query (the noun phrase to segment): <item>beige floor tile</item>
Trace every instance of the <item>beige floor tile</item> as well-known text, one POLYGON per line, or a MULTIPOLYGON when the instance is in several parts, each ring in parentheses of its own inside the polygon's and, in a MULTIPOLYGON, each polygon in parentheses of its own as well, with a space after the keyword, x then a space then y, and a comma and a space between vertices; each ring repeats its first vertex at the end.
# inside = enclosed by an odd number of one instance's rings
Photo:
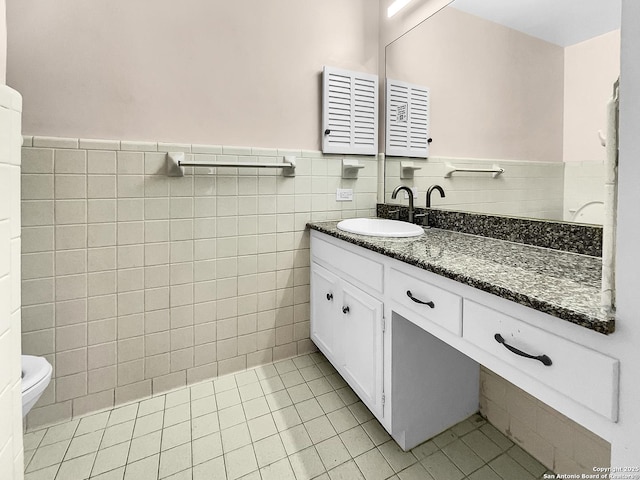
POLYGON ((126 465, 130 442, 126 442, 110 447, 98 451, 92 472, 92 476, 98 475, 123 466, 126 465))
POLYGON ((217 404, 214 395, 202 397, 196 400, 191 400, 191 414, 193 418, 207 414, 217 411, 217 404))
POLYGON ((159 461, 161 455, 157 454, 137 461, 128 463, 126 467, 124 480, 156 480, 158 477, 159 461))
POLYGON ((333 387, 331 385, 326 378, 319 378, 306 383, 315 396, 317 396, 334 391, 333 387))
POLYGON ((398 472, 412 465, 417 462, 416 457, 410 452, 405 452, 392 440, 391 440, 377 447, 395 472, 398 472))
POLYGON ((282 381, 279 376, 275 376, 260 380, 260 384, 264 393, 267 394, 273 393, 284 389, 285 387, 282 381))
POLYGON ((55 480, 84 480, 89 478, 95 460, 96 454, 95 452, 87 455, 75 458, 65 461, 61 464, 55 480))
POLYGON ((241 402, 239 391, 237 388, 235 388, 228 390, 224 391, 215 395, 217 404, 219 410, 232 406, 240 404, 241 402))
POLYGON ((504 480, 488 466, 486 465, 481 468, 467 477, 470 480, 504 480))
POLYGON ((251 445, 247 445, 239 449, 224 454, 224 456, 228 480, 235 480, 254 471, 258 468, 253 448, 251 445))
POLYGON ((159 453, 161 449, 162 430, 157 431, 140 437, 134 438, 132 439, 128 460, 130 463, 159 453))
POLYGON ((169 427, 190 420, 191 416, 191 407, 190 403, 185 403, 169 408, 165 409, 164 418, 164 428, 169 427))
POLYGON ((354 461, 352 460, 337 467, 329 471, 328 473, 331 480, 365 480, 354 461))
POLYGON ((191 398, 191 390, 187 388, 183 388, 170 393, 166 394, 165 399, 165 409, 167 409, 190 402, 191 398))
POLYGON ((107 411, 82 418, 74 435, 77 436, 103 429, 106 427, 110 415, 110 411, 107 411))
POLYGON ((350 460, 351 456, 346 448, 338 436, 330 438, 315 445, 317 451, 326 469, 329 470, 334 468, 341 464, 350 460))
POLYGON ((217 413, 213 413, 196 418, 192 420, 192 438, 195 439, 217 432, 220 430, 219 422, 217 413))
POLYGON ((394 472, 381 453, 377 449, 373 449, 364 453, 354 459, 360 470, 366 480, 382 480, 386 479, 394 474, 394 472))
POLYGON ((316 379, 321 378, 325 375, 314 365, 306 367, 299 369, 300 373, 304 379, 304 380, 308 382, 316 379))
POLYGON ((472 449, 483 461, 487 462, 497 457, 502 453, 502 449, 492 441, 483 433, 479 430, 475 430, 470 433, 462 437, 462 441, 472 449))
POLYGON ((301 425, 302 421, 296 410, 294 406, 290 406, 276 411, 275 410, 272 414, 274 421, 279 432, 281 432, 297 425, 301 425))
POLYGON ((286 451, 288 455, 290 455, 306 448, 312 445, 311 439, 303 425, 299 425, 280 432, 280 436, 286 451))
POLYGON ((264 397, 264 393, 259 383, 258 382, 254 383, 251 383, 237 387, 240 393, 241 401, 244 402, 257 398, 264 397))
POLYGON ((374 418, 372 413, 368 409, 362 402, 358 402, 348 406, 349 409, 359 423, 362 424, 374 418))
POLYGON ((289 459, 297 480, 309 480, 319 475, 325 471, 325 468, 314 447, 310 447, 308 448, 289 456, 289 459))
POLYGON ((213 395, 215 394, 212 380, 195 385, 190 388, 190 394, 192 403, 195 400, 213 395))
POLYGON ((347 387, 347 383, 345 381, 341 376, 341 375, 336 372, 336 373, 331 374, 326 376, 326 377, 329 382, 333 387, 336 390, 341 389, 345 387, 347 387))
POLYGON ((305 383, 305 380, 297 369, 280 375, 282 381, 286 388, 288 388, 305 383))
POLYGON ((314 397, 310 399, 302 402, 295 405, 296 410, 297 410, 299 415, 303 422, 305 422, 318 417, 324 415, 324 413, 318 402, 314 397))
POLYGON ((283 459, 264 467, 260 469, 260 472, 262 480, 297 480, 295 475, 288 459, 284 457, 283 459))
POLYGON ((337 410, 345 406, 344 402, 336 392, 329 392, 316 397, 316 398, 322 409, 325 413, 329 413, 337 410))
POLYGON ((295 365, 292 360, 285 360, 274 363, 274 365, 277 371, 281 376, 288 372, 295 371, 298 369, 295 365))
POLYGON ((417 463, 400 472, 396 475, 402 480, 440 480, 438 479, 434 479, 425 469, 420 463, 417 463))
POLYGON ((390 436, 382 426, 376 419, 372 419, 362 424, 362 426, 374 444, 378 446, 386 442, 392 438, 390 436))
POLYGON ((279 432, 277 429, 271 414, 269 414, 247 421, 248 425, 251 436, 252 441, 255 442, 262 439, 275 434, 279 432))
POLYGON ((293 404, 291 399, 286 390, 282 390, 280 391, 270 394, 264 396, 272 412, 285 408, 293 404))
POLYGON ((67 460, 85 455, 91 453, 97 452, 101 442, 104 431, 100 430, 100 431, 74 437, 65 455, 65 460, 67 460))
POLYGON ((262 468, 283 458, 286 457, 286 452, 279 435, 273 435, 253 443, 255 453, 258 466, 262 468))
POLYGON ((351 412, 347 407, 345 407, 330 413, 327 416, 335 429, 339 434, 354 427, 358 425, 358 422, 351 412))
POLYGON ((123 466, 113 470, 91 477, 91 480, 123 480, 125 471, 125 467, 123 466))
POLYGON ((172 449, 164 451, 160 454, 159 478, 163 478, 185 470, 192 466, 192 455, 191 444, 188 443, 172 449))
POLYGON ((286 389, 290 397, 294 404, 302 402, 310 399, 314 397, 314 394, 306 383, 302 383, 304 384, 297 385, 286 389))
POLYGON ((117 408, 112 411, 108 421, 107 426, 108 427, 136 419, 138 408, 138 403, 134 404, 128 405, 121 407, 117 408))
POLYGON ((267 401, 263 396, 259 398, 253 399, 243 403, 242 407, 246 416, 246 419, 249 420, 270 413, 270 410, 267 401))
POLYGON ((429 441, 423 443, 412 449, 411 448, 411 453, 420 461, 434 453, 438 450, 438 448, 433 441, 429 440, 429 441))
POLYGON ((522 466, 507 454, 503 454, 489 463, 489 465, 498 475, 504 479, 508 479, 531 480, 535 478, 522 466))
POLYGON ((375 447, 362 427, 359 426, 346 431, 340 434, 340 438, 353 458, 375 447))
POLYGON ((57 464, 52 466, 29 473, 25 473, 24 480, 54 480, 57 473, 59 469, 59 465, 57 464))
POLYGON ((79 420, 75 420, 68 422, 48 428, 43 438, 41 439, 40 446, 44 446, 48 445, 72 438, 77 427, 79 423, 79 420))
POLYGON ((547 470, 545 466, 543 465, 517 445, 515 445, 507 451, 507 454, 517 461, 521 465, 530 473, 535 477, 539 477, 543 475, 547 470))
POLYGON ((480 426, 480 431, 484 434, 500 448, 504 451, 508 450, 512 445, 513 447, 513 442, 510 440, 503 434, 492 425, 487 423, 481 427, 480 426))
POLYGON ((167 477, 166 476, 164 480, 192 480, 193 476, 193 470, 194 469, 190 468, 180 472, 167 477))
POLYGON ((242 423, 240 424, 221 431, 222 444, 224 452, 229 452, 245 446, 251 444, 251 438, 248 427, 246 423, 242 423))
POLYGON ((183 422, 183 423, 166 428, 163 429, 162 436, 161 451, 165 451, 186 443, 191 442, 191 422, 183 422))
POLYGON ((104 433, 100 447, 101 449, 121 443, 132 439, 133 432, 135 423, 134 419, 126 422, 117 424, 106 429, 104 433))
POLYGON ((27 472, 31 472, 42 469, 49 466, 59 464, 63 459, 66 451, 71 441, 72 440, 63 440, 65 441, 55 443, 50 445, 42 446, 37 449, 27 469, 27 472))
POLYGON ((249 370, 244 372, 235 374, 236 383, 238 387, 246 385, 253 383, 258 383, 259 379, 255 371, 249 370))
POLYGON ((152 398, 140 402, 137 417, 141 417, 164 410, 165 406, 165 397, 166 396, 162 395, 157 397, 152 398))
POLYGON ((262 380, 276 376, 278 373, 274 365, 272 364, 268 364, 262 366, 256 367, 254 370, 258 378, 262 380))
POLYGON ((355 394, 351 388, 345 385, 344 387, 336 389, 336 392, 347 406, 352 405, 360 401, 359 397, 355 394))
POLYGON ((227 480, 226 470, 223 457, 219 457, 199 465, 193 466, 193 480, 227 480))
POLYGON ((435 437, 431 440, 440 448, 442 448, 453 442, 459 438, 450 430, 446 430, 435 437))
POLYGON ((216 394, 237 388, 237 386, 234 375, 228 375, 217 378, 213 380, 214 390, 216 394))
POLYGON ((193 464, 196 465, 203 463, 218 457, 223 454, 222 442, 220 433, 215 433, 198 439, 194 440, 192 444, 193 456, 193 464))
POLYGON ((443 452, 439 451, 426 458, 421 462, 424 467, 435 479, 442 480, 460 480, 465 476, 443 452))
POLYGON ((221 429, 225 429, 244 422, 246 421, 245 411, 242 405, 241 404, 223 409, 218 412, 218 417, 221 429))
POLYGON ((315 365, 315 363, 311 356, 307 355, 300 355, 302 356, 294 357, 292 360, 296 367, 299 369, 315 365))
POLYGON ((321 442, 336 435, 337 433, 333 427, 327 416, 324 415, 304 423, 304 425, 311 439, 314 444, 321 442))
POLYGON ((159 411, 154 413, 153 413, 136 419, 135 425, 133 433, 133 438, 146 435, 152 432, 163 429, 163 425, 164 411, 159 411))
MULTIPOLYGON (((484 461, 478 456, 464 443, 459 439, 441 449, 445 454, 456 466, 459 469, 466 475, 468 475, 484 465, 484 461)), ((543 466, 540 474, 544 473, 545 469, 543 466)))
POLYGON ((40 444, 48 429, 44 429, 38 431, 27 433, 23 435, 23 444, 24 450, 35 450, 40 444))

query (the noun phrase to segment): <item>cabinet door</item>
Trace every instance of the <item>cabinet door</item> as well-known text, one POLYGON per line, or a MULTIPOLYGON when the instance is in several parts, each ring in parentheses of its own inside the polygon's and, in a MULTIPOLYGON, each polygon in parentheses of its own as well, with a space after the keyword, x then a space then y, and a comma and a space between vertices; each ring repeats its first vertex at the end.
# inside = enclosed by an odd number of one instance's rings
POLYGON ((341 339, 340 356, 343 375, 350 385, 368 407, 381 418, 383 411, 382 407, 383 375, 383 325, 382 321, 383 309, 383 303, 349 284, 344 284, 342 304, 340 316, 341 324, 339 330, 342 334, 341 339))
POLYGON ((340 301, 339 279, 334 274, 313 262, 311 272, 311 316, 310 320, 311 338, 319 349, 334 363, 336 360, 336 325, 338 318, 338 310, 337 306, 340 301))

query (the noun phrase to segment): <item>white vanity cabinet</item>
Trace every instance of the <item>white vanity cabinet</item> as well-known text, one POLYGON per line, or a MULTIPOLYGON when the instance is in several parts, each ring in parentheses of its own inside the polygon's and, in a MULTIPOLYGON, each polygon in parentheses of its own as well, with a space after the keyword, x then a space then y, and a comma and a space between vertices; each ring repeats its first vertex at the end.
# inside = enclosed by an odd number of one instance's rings
POLYGON ((479 409, 479 364, 484 365, 501 376, 607 440, 613 423, 617 420, 619 361, 580 343, 571 334, 557 335, 554 325, 567 332, 568 325, 548 315, 477 289, 319 232, 311 231, 311 338, 403 449, 408 449, 441 432, 479 409))
MULTIPOLYGON (((336 265, 330 260, 334 257, 329 256, 329 262, 325 257, 323 266, 313 260, 311 267, 311 339, 332 363, 363 402, 379 419, 383 418, 383 303, 372 295, 354 285, 345 279, 346 275, 340 270, 348 265, 344 263, 336 265)), ((325 250, 331 251, 332 245, 325 244, 318 247, 325 250)))

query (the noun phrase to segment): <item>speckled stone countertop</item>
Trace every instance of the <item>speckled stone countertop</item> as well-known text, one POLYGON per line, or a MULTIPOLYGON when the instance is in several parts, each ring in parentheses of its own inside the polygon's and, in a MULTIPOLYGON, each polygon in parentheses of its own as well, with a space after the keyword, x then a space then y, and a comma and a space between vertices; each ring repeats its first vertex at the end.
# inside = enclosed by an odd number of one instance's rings
POLYGON ((385 238, 351 234, 337 229, 337 221, 308 223, 310 228, 479 289, 604 334, 613 333, 615 326, 614 318, 600 309, 601 287, 601 258, 592 257, 489 238, 433 228, 426 230, 424 236, 409 238, 385 238))

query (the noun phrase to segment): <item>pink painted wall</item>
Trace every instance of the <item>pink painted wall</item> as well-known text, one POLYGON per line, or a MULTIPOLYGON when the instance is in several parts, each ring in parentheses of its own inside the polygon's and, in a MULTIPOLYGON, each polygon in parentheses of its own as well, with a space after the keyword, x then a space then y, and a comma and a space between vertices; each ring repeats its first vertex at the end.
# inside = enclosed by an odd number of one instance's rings
POLYGON ((544 161, 562 161, 563 81, 564 59, 563 48, 454 9, 446 8, 386 48, 386 77, 426 86, 431 89, 431 135, 434 140, 430 148, 430 156, 441 156, 544 161))
POLYGON ((564 131, 564 162, 595 161, 605 161, 605 150, 601 145, 597 133, 599 129, 606 133, 606 105, 613 92, 613 84, 620 74, 620 31, 617 30, 565 48, 564 131))
POLYGON ((8 4, 9 41, 7 82, 24 95, 23 130, 25 134, 94 138, 154 140, 233 145, 319 149, 321 136, 321 71, 324 64, 376 74, 378 67, 378 3, 370 0, 278 0, 277 5, 261 0, 210 1, 206 0, 97 0, 92 2, 33 0, 8 4))

